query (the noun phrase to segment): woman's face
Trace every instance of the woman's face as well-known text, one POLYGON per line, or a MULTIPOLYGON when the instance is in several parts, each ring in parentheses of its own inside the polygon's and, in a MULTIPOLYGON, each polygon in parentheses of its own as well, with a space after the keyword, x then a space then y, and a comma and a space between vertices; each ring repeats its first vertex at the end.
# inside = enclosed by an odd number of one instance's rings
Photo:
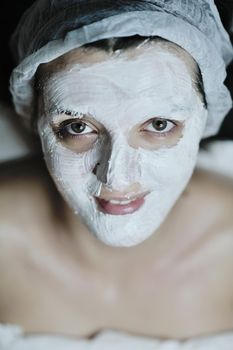
POLYGON ((181 52, 178 54, 157 44, 147 44, 141 47, 111 54, 93 49, 78 49, 42 67, 43 78, 41 79, 42 89, 40 97, 38 127, 47 166, 58 188, 74 211, 79 214, 85 224, 98 239, 111 246, 132 246, 140 243, 150 236, 160 226, 188 183, 195 165, 200 141, 206 122, 207 112, 195 87, 192 60, 181 52))

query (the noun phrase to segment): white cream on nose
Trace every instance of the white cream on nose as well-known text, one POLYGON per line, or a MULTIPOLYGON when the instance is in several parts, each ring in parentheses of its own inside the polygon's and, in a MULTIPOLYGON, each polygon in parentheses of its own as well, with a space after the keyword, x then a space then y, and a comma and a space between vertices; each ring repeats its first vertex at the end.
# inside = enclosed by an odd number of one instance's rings
POLYGON ((96 175, 99 181, 106 185, 107 187, 116 191, 123 192, 133 184, 136 183, 140 183, 141 172, 140 165, 139 156, 139 152, 128 145, 125 135, 124 137, 119 130, 116 135, 113 135, 111 142, 106 143, 101 147, 106 148, 101 152, 102 156, 99 161, 96 172, 96 175))

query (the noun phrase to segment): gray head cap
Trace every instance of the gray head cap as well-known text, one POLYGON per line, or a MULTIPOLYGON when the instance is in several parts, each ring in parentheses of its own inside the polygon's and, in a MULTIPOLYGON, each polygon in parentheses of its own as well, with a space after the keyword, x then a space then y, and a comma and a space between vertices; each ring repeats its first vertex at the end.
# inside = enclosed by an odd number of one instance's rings
POLYGON ((12 72, 10 83, 10 87, 16 111, 23 117, 26 124, 30 124, 34 109, 34 76, 39 64, 48 62, 82 45, 106 38, 131 36, 137 34, 143 36, 158 36, 176 43, 192 55, 198 64, 202 73, 208 108, 208 120, 203 138, 216 134, 224 118, 232 106, 232 100, 228 91, 224 84, 226 76, 226 67, 233 58, 233 49, 229 37, 222 24, 216 7, 213 0, 74 0, 38 0, 26 12, 22 18, 12 38, 11 47, 18 65, 12 72))

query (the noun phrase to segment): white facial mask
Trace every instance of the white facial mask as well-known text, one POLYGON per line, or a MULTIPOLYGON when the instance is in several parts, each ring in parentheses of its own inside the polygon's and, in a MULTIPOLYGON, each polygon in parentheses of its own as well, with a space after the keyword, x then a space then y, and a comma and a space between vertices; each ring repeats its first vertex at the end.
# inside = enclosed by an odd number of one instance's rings
POLYGON ((149 49, 137 56, 129 59, 124 55, 117 55, 101 63, 83 64, 72 64, 67 70, 54 74, 47 82, 44 88, 44 112, 39 119, 38 128, 48 169, 67 202, 82 219, 89 229, 99 239, 110 246, 131 246, 141 243, 153 233, 162 223, 188 183, 195 165, 200 141, 207 120, 207 112, 193 87, 192 79, 184 62, 173 54, 161 48, 149 49), (84 153, 78 154, 65 147, 56 137, 50 125, 51 119, 68 120, 73 116, 55 115, 51 111, 60 109, 90 114, 108 130, 108 136, 96 142, 92 149, 84 153), (153 150, 130 147, 126 134, 137 124, 142 123, 154 117, 161 117, 184 122, 183 136, 175 146, 153 150), (103 183, 110 190, 122 192, 133 184, 140 184, 140 193, 148 192, 144 203, 136 212, 126 215, 110 215, 100 211, 94 197, 100 193, 103 183), (97 172, 92 172, 98 163, 97 172))

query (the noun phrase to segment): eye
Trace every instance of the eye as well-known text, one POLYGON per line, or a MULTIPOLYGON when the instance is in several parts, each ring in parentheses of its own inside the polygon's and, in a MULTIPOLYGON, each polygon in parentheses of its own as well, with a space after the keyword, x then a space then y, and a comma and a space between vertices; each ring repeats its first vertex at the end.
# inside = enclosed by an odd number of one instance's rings
POLYGON ((77 121, 69 124, 64 127, 67 133, 74 135, 82 135, 90 133, 93 131, 88 125, 81 121, 77 121))
POLYGON ((97 132, 95 128, 93 126, 93 128, 83 121, 82 120, 78 120, 72 121, 74 120, 67 120, 69 121, 62 122, 58 127, 56 131, 59 136, 63 138, 71 136, 69 137, 87 136, 91 134, 97 134, 97 132))
POLYGON ((176 125, 175 123, 169 120, 160 118, 155 118, 149 122, 143 130, 143 131, 147 131, 161 134, 165 134, 171 131, 176 125))

